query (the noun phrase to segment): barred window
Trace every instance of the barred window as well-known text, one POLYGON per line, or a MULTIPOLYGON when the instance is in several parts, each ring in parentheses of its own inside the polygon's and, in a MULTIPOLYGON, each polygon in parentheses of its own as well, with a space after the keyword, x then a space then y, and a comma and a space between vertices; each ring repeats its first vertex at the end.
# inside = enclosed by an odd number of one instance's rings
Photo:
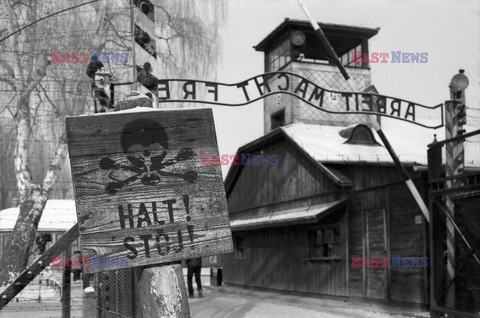
POLYGON ((310 258, 316 259, 329 258, 341 257, 341 228, 339 224, 335 225, 310 228, 307 233, 308 233, 309 249, 310 258))
POLYGON ((279 46, 270 52, 268 54, 268 63, 267 67, 269 72, 277 71, 284 67, 284 66, 290 62, 290 42, 288 38, 287 40, 283 41, 279 46))
POLYGON ((364 68, 368 67, 368 62, 363 63, 363 57, 362 53, 363 53, 361 45, 357 45, 357 46, 341 56, 340 58, 342 65, 348 66, 351 67, 364 68))

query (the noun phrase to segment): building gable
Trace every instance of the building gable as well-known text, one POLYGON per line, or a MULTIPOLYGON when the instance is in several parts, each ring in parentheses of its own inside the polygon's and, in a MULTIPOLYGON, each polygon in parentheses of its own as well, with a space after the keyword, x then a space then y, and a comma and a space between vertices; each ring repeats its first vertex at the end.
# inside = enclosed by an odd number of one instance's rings
MULTIPOLYGON (((286 137, 276 138, 273 142, 251 150, 247 146, 239 151, 240 158, 248 155, 277 156, 276 164, 246 165, 232 166, 226 181, 228 202, 231 213, 259 208, 271 205, 286 203, 293 200, 298 201, 302 199, 323 194, 330 194, 334 195, 341 190, 340 183, 348 184, 348 180, 342 176, 337 176, 327 170, 322 170, 323 165, 315 161, 305 153, 293 142, 286 137)), ((325 202, 330 201, 326 198, 325 202)))

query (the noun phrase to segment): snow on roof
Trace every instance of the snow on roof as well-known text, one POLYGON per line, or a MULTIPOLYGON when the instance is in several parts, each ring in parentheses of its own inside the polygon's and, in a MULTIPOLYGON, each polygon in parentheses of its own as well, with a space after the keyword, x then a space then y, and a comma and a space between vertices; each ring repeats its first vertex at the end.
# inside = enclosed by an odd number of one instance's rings
MULTIPOLYGON (((75 202, 74 200, 48 200, 41 217, 38 228, 39 231, 61 231, 70 229, 77 221, 75 202)), ((0 211, 0 231, 11 231, 14 227, 19 214, 19 207, 5 209, 0 211)))
MULTIPOLYGON (((347 138, 342 137, 339 133, 348 127, 334 126, 325 126, 297 123, 280 128, 309 155, 315 160, 321 162, 341 162, 350 163, 354 162, 383 163, 393 163, 392 159, 375 130, 371 129, 379 145, 346 144, 347 138)), ((422 128, 402 125, 392 125, 382 129, 384 132, 401 162, 406 163, 427 165, 427 145, 433 141, 433 137, 434 131, 422 128)))

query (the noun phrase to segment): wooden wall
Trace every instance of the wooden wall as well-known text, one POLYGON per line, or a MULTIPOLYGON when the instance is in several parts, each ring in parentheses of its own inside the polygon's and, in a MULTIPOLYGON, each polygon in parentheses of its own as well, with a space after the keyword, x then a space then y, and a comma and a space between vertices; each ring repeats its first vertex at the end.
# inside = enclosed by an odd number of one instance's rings
MULTIPOLYGON (((359 163, 357 164, 353 163, 351 164, 325 164, 327 168, 330 167, 340 172, 349 178, 354 184, 352 190, 357 190, 367 189, 375 187, 382 187, 388 184, 399 182, 403 180, 398 171, 392 166, 359 163)), ((409 168, 409 172, 412 177, 417 177, 420 175, 412 173, 409 168)))
MULTIPOLYGON (((391 255, 399 255, 407 257, 418 257, 429 256, 426 252, 426 237, 424 221, 416 225, 416 217, 422 215, 406 186, 402 183, 392 184, 392 185, 369 190, 359 191, 353 195, 350 207, 349 220, 349 252, 351 264, 351 255, 374 256, 387 256, 391 259, 391 255), (381 242, 381 234, 384 230, 385 240, 381 242), (378 210, 384 210, 383 218, 378 210), (385 246, 385 253, 381 252, 385 246)), ((390 266, 384 269, 368 268, 349 268, 349 288, 350 296, 357 296, 406 302, 425 303, 426 268, 414 267, 406 268, 390 266)))
MULTIPOLYGON (((244 259, 236 259, 234 253, 223 255, 223 277, 225 283, 286 291, 339 296, 346 296, 346 256, 339 260, 309 260, 309 254, 307 230, 311 225, 300 225, 256 230, 250 231, 236 232, 232 235, 240 235, 244 238, 245 250, 244 259)), ((343 222, 346 212, 341 211, 328 217, 321 222, 322 225, 332 223, 343 222)), ((346 244, 342 244, 342 254, 346 254, 346 244)))
MULTIPOLYGON (((245 259, 236 259, 234 253, 224 257, 224 281, 231 284, 326 295, 363 297, 424 304, 426 300, 426 268, 366 268, 351 268, 351 255, 374 256, 384 256, 399 255, 407 257, 417 257, 428 256, 426 244, 426 227, 423 220, 417 225, 421 213, 409 191, 395 167, 369 164, 327 164, 332 168, 352 180, 354 185, 351 189, 343 189, 334 184, 319 168, 289 142, 281 140, 274 144, 263 147, 263 154, 279 154, 279 166, 244 166, 228 197, 230 214, 266 215, 270 212, 329 201, 349 196, 348 208, 344 218, 345 226, 341 233, 348 233, 344 236, 345 256, 341 261, 305 261, 308 256, 307 225, 301 225, 240 232, 233 233, 243 235, 245 246, 245 259)), ((421 173, 409 170, 410 175, 417 179, 420 193, 424 193, 421 173)), ((318 223, 323 225, 329 221, 324 219, 318 223)), ((340 217, 336 211, 330 217, 340 217)))
POLYGON ((352 196, 348 206, 350 206, 348 218, 349 235, 348 240, 348 250, 349 248, 348 259, 349 268, 348 275, 348 280, 349 296, 364 296, 365 292, 364 287, 364 279, 365 269, 360 267, 351 268, 351 255, 366 255, 364 248, 365 244, 364 239, 364 229, 365 227, 363 215, 361 208, 354 208, 357 207, 361 207, 361 196, 352 196))
MULTIPOLYGON (((261 149, 263 154, 274 154, 278 155, 278 165, 254 165, 242 166, 242 171, 231 192, 227 194, 229 210, 231 214, 240 211, 270 204, 286 203, 310 196, 339 190, 333 181, 325 176, 313 162, 303 154, 288 141, 282 140, 274 144, 261 149)), ((326 201, 338 199, 338 195, 325 198, 326 201)), ((296 208, 295 204, 290 206, 284 206, 281 208, 296 208)), ((251 154, 260 154, 259 150, 251 154)), ((322 202, 313 202, 313 204, 318 203, 322 202)))
MULTIPOLYGON (((429 256, 426 251, 426 234, 424 221, 420 224, 415 224, 415 217, 422 215, 422 214, 405 184, 401 184, 389 188, 389 205, 390 255, 402 255, 416 257, 429 256)), ((390 281, 391 288, 390 292, 392 300, 413 302, 416 303, 424 303, 427 301, 425 293, 426 282, 425 281, 425 272, 428 268, 422 268, 391 268, 390 281)))

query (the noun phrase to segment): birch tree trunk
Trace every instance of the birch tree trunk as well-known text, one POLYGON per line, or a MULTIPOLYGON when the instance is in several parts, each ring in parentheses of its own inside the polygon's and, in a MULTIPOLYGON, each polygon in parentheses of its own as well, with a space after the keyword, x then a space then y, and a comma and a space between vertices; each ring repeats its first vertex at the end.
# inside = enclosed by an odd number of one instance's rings
MULTIPOLYGON (((32 131, 36 114, 32 114, 30 102, 32 93, 45 78, 47 72, 47 68, 50 64, 46 50, 42 49, 42 54, 27 54, 38 49, 37 43, 28 40, 30 35, 22 37, 18 35, 13 36, 9 44, 15 53, 11 55, 13 62, 9 64, 3 60, 1 64, 7 69, 8 78, 2 77, 17 95, 14 119, 16 126, 16 132, 14 144, 14 168, 19 196, 20 210, 18 218, 12 233, 12 238, 4 250, 0 264, 0 285, 4 285, 15 278, 28 264, 28 259, 32 252, 36 235, 36 230, 50 191, 54 183, 61 165, 67 154, 66 139, 64 133, 59 139, 57 148, 43 179, 41 183, 35 183, 32 178, 30 163, 30 142, 32 138, 32 131)), ((26 4, 16 1, 2 0, 2 8, 7 19, 7 27, 8 33, 12 33, 19 29, 19 24, 17 20, 20 17, 35 20, 37 5, 33 2, 26 4)))
POLYGON ((28 153, 28 143, 24 142, 25 133, 29 132, 30 126, 23 124, 23 121, 19 121, 17 136, 15 156, 15 166, 17 178, 18 188, 20 192, 20 212, 16 223, 12 233, 12 239, 5 250, 0 263, 0 285, 5 284, 14 279, 26 268, 29 257, 31 255, 37 231, 39 221, 46 203, 48 199, 48 195, 52 186, 55 182, 56 176, 67 153, 67 146, 64 134, 60 139, 60 142, 42 184, 37 184, 32 182, 30 172, 28 168, 28 158, 24 155, 28 153))

